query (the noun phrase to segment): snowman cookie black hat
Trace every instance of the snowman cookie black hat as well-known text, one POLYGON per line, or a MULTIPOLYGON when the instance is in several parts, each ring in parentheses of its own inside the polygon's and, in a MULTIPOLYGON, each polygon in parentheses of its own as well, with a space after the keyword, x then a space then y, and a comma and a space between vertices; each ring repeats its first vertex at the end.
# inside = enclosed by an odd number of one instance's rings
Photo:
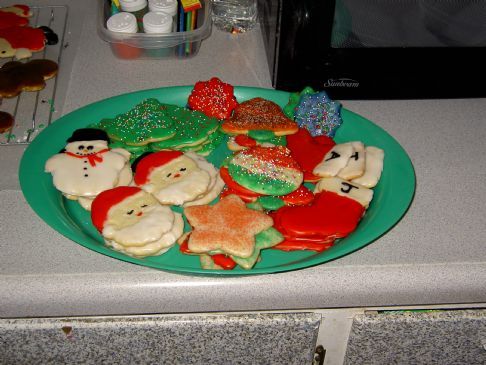
POLYGON ((67 143, 75 142, 80 141, 86 141, 101 140, 109 142, 109 138, 106 132, 100 129, 92 128, 82 128, 74 131, 71 136, 67 139, 67 143))

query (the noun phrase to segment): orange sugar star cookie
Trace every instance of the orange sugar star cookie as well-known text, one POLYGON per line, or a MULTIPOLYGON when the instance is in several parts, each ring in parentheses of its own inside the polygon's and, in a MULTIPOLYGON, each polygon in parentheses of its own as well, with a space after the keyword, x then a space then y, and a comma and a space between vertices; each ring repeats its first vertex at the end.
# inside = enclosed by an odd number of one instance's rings
POLYGON ((184 212, 189 222, 193 228, 188 244, 189 250, 194 253, 207 253, 216 251, 244 258, 250 257, 254 251, 255 243, 255 235, 269 228, 273 225, 273 219, 264 213, 247 208, 244 202, 237 195, 228 195, 212 206, 193 206, 185 208, 184 212))

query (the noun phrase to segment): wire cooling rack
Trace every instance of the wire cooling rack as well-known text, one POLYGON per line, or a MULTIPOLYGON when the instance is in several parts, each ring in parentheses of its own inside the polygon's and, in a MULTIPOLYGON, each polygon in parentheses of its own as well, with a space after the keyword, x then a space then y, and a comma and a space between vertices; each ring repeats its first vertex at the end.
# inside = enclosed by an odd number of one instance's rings
MULTIPOLYGON (((46 81, 46 87, 40 91, 34 92, 21 92, 17 97, 0 99, 0 111, 6 112, 10 114, 14 117, 14 124, 10 130, 0 134, 0 146, 10 145, 29 144, 41 130, 50 124, 56 107, 57 76, 46 81)), ((33 53, 31 58, 20 61, 25 62, 34 59, 48 59, 57 62, 60 69, 61 66, 61 60, 64 47, 64 40, 68 16, 68 7, 59 5, 47 6, 30 6, 33 15, 30 19, 30 27, 49 26, 59 37, 58 43, 54 45, 46 45, 43 51, 33 53)), ((14 59, 0 58, 0 67, 14 59)))

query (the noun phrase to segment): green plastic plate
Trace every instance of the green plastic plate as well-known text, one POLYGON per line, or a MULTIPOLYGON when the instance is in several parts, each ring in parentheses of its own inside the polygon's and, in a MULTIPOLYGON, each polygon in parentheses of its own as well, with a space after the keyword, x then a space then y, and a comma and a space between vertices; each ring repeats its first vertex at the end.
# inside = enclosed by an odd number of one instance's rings
MULTIPOLYGON (((127 111, 141 101, 150 97, 156 98, 162 102, 184 106, 193 86, 183 86, 147 90, 121 95, 88 105, 64 116, 53 123, 39 134, 25 151, 20 164, 19 177, 22 191, 27 201, 35 212, 50 226, 71 240, 96 252, 121 260, 158 269, 188 274, 219 275, 240 275, 273 273, 299 269, 323 263, 351 253, 374 241, 395 225, 406 212, 412 200, 415 187, 415 177, 413 167, 409 158, 401 146, 386 132, 371 122, 347 110, 342 110, 343 123, 335 137, 336 142, 359 140, 365 144, 380 147, 385 151, 384 169, 380 182, 374 189, 374 199, 355 232, 338 242, 331 248, 321 253, 309 251, 285 252, 270 249, 262 251, 262 258, 252 270, 245 270, 238 267, 231 271, 208 271, 200 268, 199 257, 181 254, 177 245, 161 256, 148 257, 143 259, 133 258, 112 250, 104 245, 103 239, 91 223, 90 215, 75 202, 66 199, 53 187, 51 175, 43 171, 47 159, 64 148, 66 140, 74 130, 127 111)), ((275 90, 244 87, 235 87, 235 95, 240 102, 258 96, 271 100, 283 107, 288 101, 289 93, 275 90)), ((219 165, 228 151, 223 144, 209 156, 208 160, 219 165)))

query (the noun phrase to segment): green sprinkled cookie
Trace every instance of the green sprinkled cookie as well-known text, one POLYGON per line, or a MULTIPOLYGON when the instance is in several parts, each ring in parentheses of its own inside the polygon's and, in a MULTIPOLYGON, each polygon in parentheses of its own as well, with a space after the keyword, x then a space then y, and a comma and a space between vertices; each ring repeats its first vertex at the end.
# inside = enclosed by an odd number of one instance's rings
POLYGON ((288 194, 294 191, 300 186, 303 181, 303 173, 295 160, 291 157, 290 152, 286 147, 279 146, 273 147, 263 147, 257 146, 242 151, 236 154, 232 159, 228 161, 228 171, 230 175, 237 183, 250 190, 259 194, 280 196, 288 194))
POLYGON ((168 114, 166 108, 159 102, 155 99, 146 99, 127 112, 116 116, 115 118, 103 119, 98 123, 97 127, 105 130, 111 139, 116 141, 120 141, 127 145, 138 146, 146 145, 150 143, 164 140, 173 137, 176 133, 175 124, 172 118, 168 114))
POLYGON ((198 111, 192 111, 188 109, 180 107, 163 104, 161 105, 166 106, 166 115, 170 117, 174 123, 175 135, 168 139, 158 142, 153 142, 150 148, 154 150, 171 149, 180 149, 183 147, 195 146, 200 145, 206 141, 209 135, 213 133, 219 126, 219 121, 215 118, 211 118, 198 111))

